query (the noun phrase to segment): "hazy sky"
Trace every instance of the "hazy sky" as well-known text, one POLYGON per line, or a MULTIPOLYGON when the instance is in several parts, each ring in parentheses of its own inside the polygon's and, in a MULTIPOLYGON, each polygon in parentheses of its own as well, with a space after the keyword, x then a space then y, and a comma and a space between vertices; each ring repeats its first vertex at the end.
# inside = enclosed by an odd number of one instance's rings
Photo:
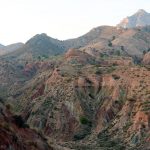
POLYGON ((49 36, 63 40, 64 39, 72 38, 77 37, 87 32, 92 28, 102 25, 116 25, 121 19, 134 13, 140 8, 144 9, 150 13, 150 0, 0 0, 0 43, 4 44, 8 44, 18 42, 25 42, 29 39, 36 34, 41 33, 47 33, 49 36))

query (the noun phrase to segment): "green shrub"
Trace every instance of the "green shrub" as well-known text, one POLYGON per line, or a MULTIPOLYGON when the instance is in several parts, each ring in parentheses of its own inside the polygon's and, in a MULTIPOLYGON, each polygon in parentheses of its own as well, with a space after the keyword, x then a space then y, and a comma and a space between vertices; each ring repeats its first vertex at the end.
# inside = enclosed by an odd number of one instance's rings
POLYGON ((107 69, 107 73, 112 73, 116 68, 113 66, 112 66, 107 69))
POLYGON ((84 139, 86 135, 82 134, 75 134, 77 135, 73 135, 75 136, 73 137, 75 141, 84 139))
POLYGON ((123 125, 123 131, 126 132, 133 123, 130 121, 128 121, 125 125, 124 127, 123 125))
POLYGON ((108 43, 109 48, 110 47, 112 47, 112 42, 110 40, 108 43))
POLYGON ((84 125, 88 124, 89 122, 89 121, 86 117, 82 116, 81 118, 80 116, 80 123, 84 125))
POLYGON ((6 109, 8 110, 12 110, 13 107, 12 104, 9 103, 5 105, 6 109))

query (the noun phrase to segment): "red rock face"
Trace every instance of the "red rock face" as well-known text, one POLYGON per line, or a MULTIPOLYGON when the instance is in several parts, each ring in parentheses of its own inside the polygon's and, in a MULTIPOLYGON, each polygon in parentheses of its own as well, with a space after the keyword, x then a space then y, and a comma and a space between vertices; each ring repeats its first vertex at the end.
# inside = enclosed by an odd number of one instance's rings
POLYGON ((103 91, 106 92, 102 99, 103 99, 103 105, 98 108, 95 118, 96 122, 96 132, 99 132, 113 120, 117 113, 121 110, 122 106, 122 105, 119 101, 119 94, 120 94, 119 92, 120 88, 116 81, 111 77, 113 76, 104 76, 102 80, 102 85, 101 90, 105 90, 103 91))
POLYGON ((76 80, 74 84, 75 86, 76 87, 82 91, 85 91, 83 92, 87 93, 87 91, 90 87, 92 89, 93 93, 93 94, 98 92, 98 91, 101 86, 101 77, 93 74, 94 75, 90 75, 86 77, 80 77, 76 80))
POLYGON ((26 63, 24 70, 23 69, 23 74, 28 77, 30 77, 35 74, 40 70, 40 71, 49 69, 53 69, 54 65, 54 62, 35 62, 27 64, 26 63))
POLYGON ((62 104, 61 109, 61 113, 56 113, 55 116, 55 125, 53 128, 51 122, 48 121, 50 120, 47 120, 46 127, 44 127, 45 129, 44 128, 44 133, 48 136, 52 137, 55 136, 55 138, 59 141, 65 141, 72 140, 73 138, 74 133, 75 133, 79 126, 79 124, 76 118, 72 113, 67 106, 68 105, 62 104))
POLYGON ((66 58, 72 57, 75 56, 79 56, 80 53, 81 52, 75 49, 69 49, 66 54, 66 56, 65 54, 66 58))
POLYGON ((141 111, 137 112, 134 118, 134 121, 133 130, 138 131, 142 128, 149 129, 150 127, 150 123, 149 125, 150 121, 149 118, 150 120, 150 116, 149 115, 144 113, 145 112, 139 112, 141 111))
POLYGON ((134 67, 130 58, 125 60, 119 59, 111 59, 111 61, 102 61, 95 65, 87 63, 90 57, 82 52, 74 50, 69 50, 66 55, 63 63, 50 71, 46 69, 46 72, 40 69, 44 69, 46 64, 27 65, 27 69, 26 72, 29 72, 36 67, 37 73, 34 79, 22 93, 26 93, 22 97, 18 96, 13 98, 18 98, 18 102, 23 105, 22 115, 30 126, 36 128, 42 132, 48 137, 54 139, 58 142, 70 142, 73 140, 83 140, 86 144, 92 139, 105 129, 113 136, 118 137, 122 140, 127 139, 129 144, 137 129, 140 136, 142 137, 141 130, 144 127, 148 133, 149 131, 149 115, 144 112, 139 108, 141 103, 147 100, 148 96, 150 82, 149 77, 149 71, 146 69, 138 66, 134 67), (76 65, 67 63, 74 58, 79 61, 76 65), (85 65, 78 65, 79 62, 85 65), (33 89, 32 83, 34 83, 34 87, 33 89), (38 71, 41 73, 38 76, 38 71), (37 81, 41 78, 40 82, 37 81), (95 73, 99 71, 101 73, 95 73), (145 96, 147 92, 147 98, 145 96), (23 100, 23 103, 19 100, 23 100))
POLYGON ((69 49, 67 53, 65 55, 67 62, 76 63, 87 64, 93 62, 93 57, 90 55, 84 52, 74 49, 69 49))
POLYGON ((7 111, 2 110, 0 113, 0 149, 3 150, 11 149, 20 150, 27 150, 31 149, 40 150, 52 150, 54 149, 49 146, 48 145, 45 139, 40 135, 33 130, 32 130, 29 128, 24 126, 20 126, 18 121, 17 119, 17 123, 14 119, 14 117, 11 113, 7 114, 7 111))
POLYGON ((66 105, 63 104, 62 106, 62 110, 63 118, 59 118, 61 119, 60 122, 61 123, 60 126, 61 132, 63 133, 64 137, 62 137, 62 139, 64 138, 68 139, 73 137, 74 132, 76 131, 78 126, 78 122, 73 114, 71 114, 71 113, 68 109, 66 105))
POLYGON ((60 71, 57 67, 53 72, 51 76, 46 82, 46 84, 51 84, 55 83, 55 81, 60 79, 61 80, 62 79, 60 74, 59 71, 60 71))

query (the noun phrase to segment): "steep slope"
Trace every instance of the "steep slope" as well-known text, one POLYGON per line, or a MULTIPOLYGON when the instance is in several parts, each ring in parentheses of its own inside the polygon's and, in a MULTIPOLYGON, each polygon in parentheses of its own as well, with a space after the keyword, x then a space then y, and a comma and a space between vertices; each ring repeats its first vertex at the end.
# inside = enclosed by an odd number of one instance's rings
POLYGON ((149 26, 147 27, 131 29, 119 29, 111 27, 104 28, 102 27, 96 28, 95 31, 97 31, 99 36, 97 36, 94 40, 90 42, 86 45, 80 48, 81 51, 84 51, 92 55, 98 57, 102 55, 100 54, 107 56, 113 55, 117 55, 130 56, 134 58, 137 57, 141 59, 142 59, 144 50, 145 51, 149 51, 148 50, 150 46, 149 40, 150 42, 150 34, 149 30, 150 28, 149 26), (100 28, 102 30, 100 34, 98 31, 99 31, 100 28))
POLYGON ((64 147, 71 149, 81 150, 88 149, 94 150, 101 149, 103 150, 110 149, 120 150, 134 148, 149 140, 149 106, 150 72, 145 68, 134 66, 130 63, 127 64, 123 63, 120 65, 111 65, 107 62, 111 62, 112 58, 106 59, 102 61, 101 60, 93 62, 94 57, 80 51, 71 49, 66 54, 59 65, 58 65, 51 70, 43 71, 27 82, 26 82, 24 87, 19 89, 20 95, 14 94, 11 98, 16 110, 22 114, 22 116, 30 126, 42 131, 47 136, 51 139, 53 145, 57 147, 59 144, 60 150, 64 147))
POLYGON ((134 58, 137 57, 141 59, 143 56, 143 52, 148 50, 150 46, 149 42, 150 40, 150 26, 132 29, 125 29, 121 28, 119 29, 116 27, 106 26, 102 26, 92 29, 91 31, 84 35, 78 38, 65 41, 64 42, 65 44, 70 46, 71 47, 75 47, 81 50, 82 51, 89 53, 90 55, 98 57, 102 55, 101 54, 106 56, 113 55, 117 55, 130 56, 134 58))
POLYGON ((99 149, 107 149, 111 148, 116 149, 128 149, 128 147, 135 147, 149 140, 149 113, 149 105, 150 73, 146 68, 142 68, 134 65, 131 58, 111 55, 106 57, 102 57, 96 58, 85 52, 83 52, 78 49, 69 49, 64 57, 55 57, 47 59, 28 62, 21 66, 17 61, 7 61, 4 57, 1 61, 1 90, 2 94, 7 91, 4 89, 7 88, 8 92, 4 99, 8 103, 12 103, 14 106, 14 111, 19 113, 32 128, 36 128, 49 137, 53 147, 60 149, 64 147, 76 149, 90 149, 94 150, 99 149))
POLYGON ((147 13, 145 10, 141 9, 139 10, 133 15, 122 20, 117 26, 118 27, 128 28, 132 28, 144 26, 150 25, 150 13, 147 13))
POLYGON ((47 140, 39 133, 38 133, 34 130, 30 129, 28 125, 26 124, 25 123, 21 116, 17 115, 13 115, 10 111, 10 105, 7 105, 7 108, 4 108, 1 103, 0 112, 0 149, 3 150, 9 149, 22 150, 27 150, 31 149, 38 150, 52 150, 54 149, 47 144, 47 140))
POLYGON ((150 45, 149 43, 150 39, 150 32, 146 32, 142 30, 137 28, 138 29, 130 29, 125 32, 119 36, 120 37, 112 42, 115 46, 122 45, 122 47, 127 53, 128 54, 132 56, 132 57, 136 56, 142 58, 143 54, 144 51, 148 52, 150 45))
MULTIPOLYGON (((20 62, 17 60, 9 60, 1 59, 0 62, 0 98, 6 99, 9 96, 13 95, 14 92, 16 92, 16 90, 21 88, 21 87, 25 86, 26 82, 29 82, 32 78, 33 80, 35 76, 40 73, 53 70, 53 68, 59 64, 61 60, 58 60, 63 56, 56 56, 54 57, 53 57, 49 60, 39 60, 30 62, 26 62, 26 60, 23 64, 22 61, 20 62)), ((21 94, 19 91, 16 95, 21 94)))
POLYGON ((77 38, 64 41, 64 43, 70 47, 75 48, 77 48, 82 47, 91 43, 95 43, 100 41, 104 39, 108 39, 106 40, 112 39, 112 35, 113 36, 119 35, 120 31, 116 30, 116 28, 111 26, 102 26, 95 28, 90 31, 84 35, 80 37, 77 38))

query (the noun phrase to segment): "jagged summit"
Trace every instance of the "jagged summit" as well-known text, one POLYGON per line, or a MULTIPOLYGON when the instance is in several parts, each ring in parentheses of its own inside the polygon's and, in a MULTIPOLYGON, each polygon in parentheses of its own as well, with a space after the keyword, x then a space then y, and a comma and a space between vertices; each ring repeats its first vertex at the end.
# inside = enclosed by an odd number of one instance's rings
POLYGON ((139 9, 136 13, 131 16, 124 18, 117 26, 117 27, 130 28, 145 26, 150 25, 150 13, 147 12, 143 9, 139 9))

